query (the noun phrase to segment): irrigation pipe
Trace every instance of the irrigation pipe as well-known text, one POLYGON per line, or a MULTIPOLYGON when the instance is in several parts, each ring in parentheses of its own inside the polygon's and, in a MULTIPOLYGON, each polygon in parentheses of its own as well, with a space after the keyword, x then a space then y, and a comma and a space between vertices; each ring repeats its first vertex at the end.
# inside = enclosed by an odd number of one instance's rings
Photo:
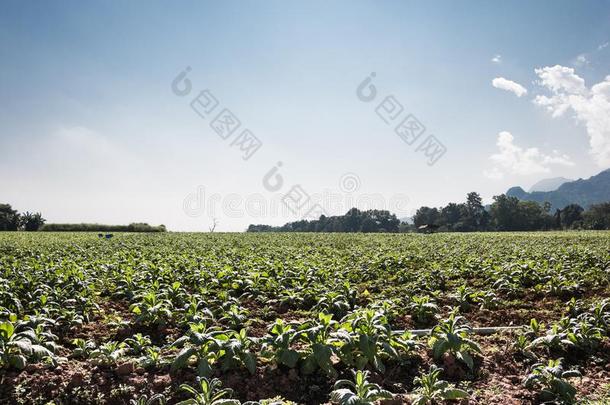
MULTIPOLYGON (((472 328, 471 333, 479 335, 490 335, 498 333, 505 331, 521 329, 525 326, 502 326, 500 327, 486 327, 472 328)), ((432 329, 417 329, 415 330, 409 330, 407 331, 416 336, 426 336, 431 334, 432 329)), ((408 330, 395 330, 394 332, 401 334, 408 330)))

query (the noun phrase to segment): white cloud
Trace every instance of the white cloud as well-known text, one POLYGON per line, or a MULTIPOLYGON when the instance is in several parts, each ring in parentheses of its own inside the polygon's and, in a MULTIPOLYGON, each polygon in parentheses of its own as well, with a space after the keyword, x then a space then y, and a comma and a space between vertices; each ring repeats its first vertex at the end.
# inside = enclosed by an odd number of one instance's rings
POLYGON ((528 175, 542 173, 550 173, 550 165, 573 166, 574 164, 568 156, 555 151, 551 155, 543 154, 537 147, 525 148, 521 147, 515 144, 513 135, 509 132, 503 131, 498 134, 497 144, 499 152, 490 156, 490 158, 496 165, 489 171, 484 172, 484 176, 494 179, 499 179, 503 177, 505 173, 520 175, 528 175))
POLYGON ((586 92, 586 89, 584 80, 575 74, 575 69, 558 65, 551 67, 546 67, 538 69, 535 69, 535 73, 540 77, 540 84, 548 88, 555 93, 564 92, 579 94, 586 92))
POLYGON ((541 80, 540 84, 550 92, 550 96, 542 95, 535 96, 534 103, 543 107, 555 117, 559 117, 572 110, 576 120, 584 125, 589 136, 590 152, 597 164, 602 167, 610 166, 610 75, 602 81, 594 85, 589 89, 585 86, 585 82, 582 78, 575 74, 574 69, 557 65, 534 70, 541 80))
POLYGON ((491 60, 493 63, 500 64, 502 61, 502 56, 500 54, 496 54, 491 60))
POLYGON ((514 94, 518 97, 520 97, 527 94, 527 89, 518 83, 511 80, 506 79, 503 77, 497 77, 491 81, 491 85, 497 89, 509 91, 514 94))
POLYGON ((610 43, 609 42, 605 42, 605 43, 599 45, 597 49, 598 49, 598 51, 602 50, 607 47, 610 43))
POLYGON ((586 55, 584 54, 579 54, 575 59, 573 64, 578 67, 582 67, 583 66, 589 64, 589 60, 588 60, 586 55))
POLYGON ((493 87, 503 90, 511 92, 520 97, 527 94, 527 89, 518 83, 515 82, 502 77, 492 79, 492 83, 493 87))

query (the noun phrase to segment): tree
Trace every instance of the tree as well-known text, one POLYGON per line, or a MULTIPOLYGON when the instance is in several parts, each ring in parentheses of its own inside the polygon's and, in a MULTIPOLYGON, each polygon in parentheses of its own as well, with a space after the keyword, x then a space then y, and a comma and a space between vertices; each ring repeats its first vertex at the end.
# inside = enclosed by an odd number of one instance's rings
POLYGON ((15 210, 13 210, 10 204, 0 204, 0 231, 14 231, 18 230, 20 223, 20 217, 19 213, 15 210))
POLYGON ((439 219, 439 212, 437 208, 424 207, 419 208, 413 218, 414 223, 417 228, 424 225, 438 225, 439 219))
POLYGON ((572 228, 575 223, 582 221, 582 214, 584 210, 580 205, 576 204, 570 204, 562 209, 560 212, 560 226, 566 229, 572 228))
POLYGON ((461 222, 463 214, 465 210, 465 206, 463 204, 449 203, 448 205, 442 208, 440 212, 439 225, 446 228, 447 231, 457 231, 462 230, 463 226, 462 222, 461 222))
POLYGON ((212 225, 207 228, 209 228, 209 232, 212 233, 214 232, 216 227, 218 223, 218 221, 216 217, 213 218, 213 223, 212 225))
POLYGON ((340 231, 347 232, 356 232, 360 231, 363 218, 362 212, 356 208, 351 208, 345 215, 343 219, 343 229, 340 231))
POLYGON ((521 201, 515 197, 510 197, 503 194, 494 197, 494 202, 491 206, 491 216, 493 223, 497 230, 504 231, 516 231, 539 230, 549 229, 553 227, 553 217, 546 212, 542 206, 535 202, 531 201, 521 201))
POLYGON ((552 204, 550 202, 546 201, 542 205, 544 212, 549 213, 551 213, 550 212, 552 208, 552 204))
MULTIPOLYGON (((400 220, 393 214, 386 210, 369 210, 364 212, 365 220, 368 224, 373 225, 373 231, 380 232, 398 232, 400 223, 400 220)), ((364 227, 364 222, 361 226, 364 227)), ((361 230, 364 232, 364 229, 361 230)))
POLYGON ((600 230, 605 229, 610 229, 610 202, 605 203, 593 205, 583 215, 585 224, 587 228, 592 229, 600 230))
POLYGON ((42 216, 41 213, 34 213, 27 212, 21 215, 20 220, 20 227, 26 231, 37 231, 43 226, 46 221, 42 216))
POLYGON ((491 206, 491 213, 492 221, 496 229, 503 231, 515 230, 516 225, 515 222, 518 210, 519 200, 515 197, 510 197, 503 194, 498 196, 493 196, 494 202, 491 206))
POLYGON ((517 215, 517 230, 546 230, 552 228, 553 221, 551 216, 547 213, 541 205, 533 201, 519 201, 517 215))
POLYGON ((482 199, 478 193, 474 192, 467 193, 466 210, 467 215, 464 221, 466 228, 471 231, 484 230, 487 228, 489 220, 489 215, 482 203, 482 199))

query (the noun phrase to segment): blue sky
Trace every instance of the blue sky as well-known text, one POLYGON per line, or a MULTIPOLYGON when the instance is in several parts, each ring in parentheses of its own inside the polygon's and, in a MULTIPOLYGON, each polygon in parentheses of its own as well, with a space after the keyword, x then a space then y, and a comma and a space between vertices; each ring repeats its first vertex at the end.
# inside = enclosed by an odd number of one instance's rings
POLYGON ((487 201, 516 184, 526 188, 544 177, 586 178, 610 166, 610 86, 610 1, 469 2, 271 1, 181 2, 177 4, 158 2, 43 3, 8 1, 0 15, 0 198, 20 210, 41 211, 50 222, 163 223, 173 230, 206 230, 216 216, 219 230, 239 231, 251 223, 280 223, 299 218, 302 213, 272 212, 289 190, 297 184, 310 195, 331 195, 336 203, 324 207, 328 214, 339 214, 353 204, 365 208, 371 199, 392 210, 391 199, 400 200, 399 216, 407 216, 418 207, 463 200, 468 191, 479 191, 487 201), (223 108, 228 108, 263 144, 247 162, 237 149, 209 128, 212 117, 200 118, 188 104, 203 89, 209 89, 223 108), (374 111, 377 105, 390 94, 427 127, 423 138, 434 134, 447 151, 432 167, 416 145, 406 145, 374 111), (172 93, 171 81, 189 65, 192 93, 182 98, 172 93), (356 97, 356 88, 373 71, 378 98, 367 104, 356 97), (279 160, 283 189, 270 193, 261 180, 279 160), (357 186, 348 193, 341 181, 354 178, 357 186), (197 195, 201 203, 186 209, 197 195))

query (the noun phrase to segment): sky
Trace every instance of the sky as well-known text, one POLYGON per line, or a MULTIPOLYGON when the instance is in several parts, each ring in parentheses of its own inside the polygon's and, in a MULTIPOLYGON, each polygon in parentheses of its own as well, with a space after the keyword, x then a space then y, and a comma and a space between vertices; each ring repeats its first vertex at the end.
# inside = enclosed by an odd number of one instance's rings
POLYGON ((528 188, 541 179, 553 177, 587 178, 610 166, 610 1, 459 1, 414 2, 408 1, 182 1, 26 2, 4 0, 0 17, 0 200, 21 211, 41 211, 47 222, 148 223, 179 231, 223 231, 243 231, 251 223, 279 224, 320 214, 341 215, 351 207, 388 209, 401 217, 411 216, 418 207, 464 201, 467 192, 478 191, 487 203, 513 185, 528 188))

